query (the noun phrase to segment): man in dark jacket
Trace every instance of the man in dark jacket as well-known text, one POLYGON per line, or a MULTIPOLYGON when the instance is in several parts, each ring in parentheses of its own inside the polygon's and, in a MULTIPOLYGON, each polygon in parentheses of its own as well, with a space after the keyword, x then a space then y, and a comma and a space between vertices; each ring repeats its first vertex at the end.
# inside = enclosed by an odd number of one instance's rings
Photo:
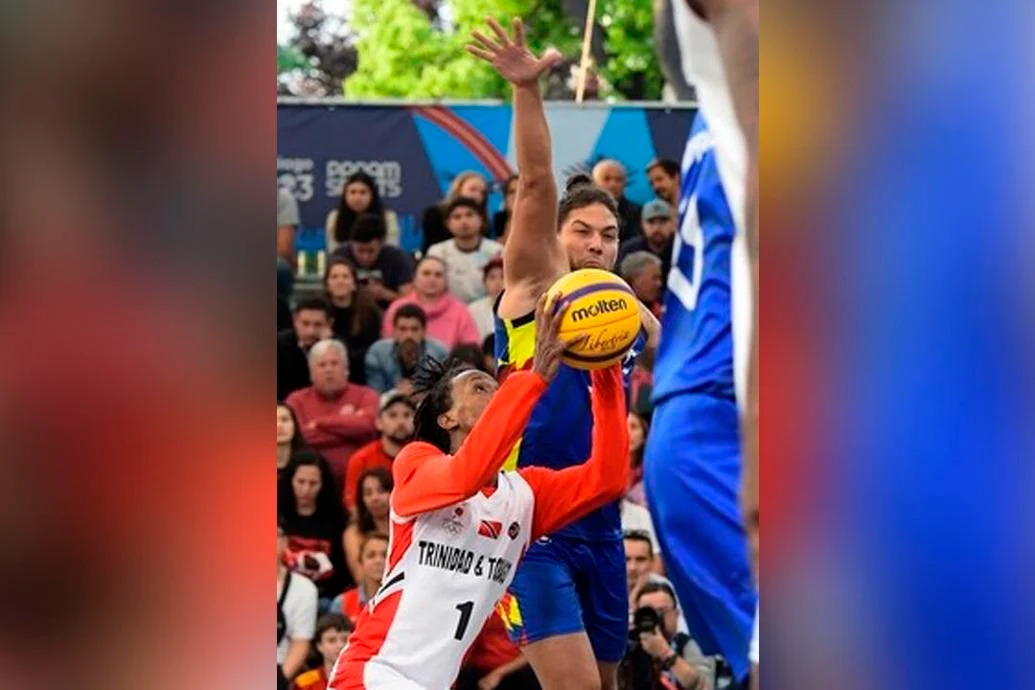
POLYGON ((294 309, 292 327, 279 332, 277 339, 277 398, 282 401, 292 392, 310 385, 309 367, 307 357, 309 349, 319 340, 331 336, 331 308, 324 299, 317 298, 300 301, 294 309))

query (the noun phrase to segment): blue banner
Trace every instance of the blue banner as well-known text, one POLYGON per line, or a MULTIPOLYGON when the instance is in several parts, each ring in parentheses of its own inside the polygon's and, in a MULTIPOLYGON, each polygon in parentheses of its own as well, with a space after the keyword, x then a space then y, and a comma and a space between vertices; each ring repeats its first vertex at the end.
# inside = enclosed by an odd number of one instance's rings
MULTIPOLYGON (((302 227, 298 248, 310 250, 323 248, 323 229, 327 213, 337 206, 344 179, 360 168, 377 180, 384 203, 398 214, 401 228, 400 244, 409 251, 421 245, 420 219, 424 209, 442 199, 453 177, 466 169, 481 172, 493 185, 489 200, 490 213, 501 208, 502 196, 498 187, 515 169, 510 105, 404 105, 278 104, 278 185, 293 194, 299 203, 302 227)), ((641 204, 653 197, 644 168, 654 158, 680 159, 695 110, 689 108, 589 105, 547 103, 547 114, 552 136, 555 175, 560 185, 574 171, 587 171, 603 157, 621 160, 629 172, 626 197, 641 204)))

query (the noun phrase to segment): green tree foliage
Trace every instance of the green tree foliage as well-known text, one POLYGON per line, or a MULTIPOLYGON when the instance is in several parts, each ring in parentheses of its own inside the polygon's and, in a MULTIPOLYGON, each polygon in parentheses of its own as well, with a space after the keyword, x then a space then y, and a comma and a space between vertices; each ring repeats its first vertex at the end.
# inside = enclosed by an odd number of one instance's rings
MULTIPOLYGON (((547 97, 569 99, 573 96, 572 68, 579 60, 584 17, 567 14, 561 0, 442 0, 448 5, 429 10, 428 3, 415 4, 413 0, 354 0, 349 23, 358 55, 357 69, 345 79, 344 94, 354 99, 395 97, 420 99, 451 98, 466 99, 509 98, 509 89, 490 66, 464 52, 471 30, 485 30, 484 18, 492 15, 507 27, 512 16, 524 17, 530 46, 537 54, 553 45, 569 59, 558 65, 547 79, 547 97)), ((605 56, 596 69, 602 78, 597 96, 640 99, 660 97, 662 79, 654 58, 651 38, 652 20, 650 0, 599 0, 596 31, 602 32, 605 56)))

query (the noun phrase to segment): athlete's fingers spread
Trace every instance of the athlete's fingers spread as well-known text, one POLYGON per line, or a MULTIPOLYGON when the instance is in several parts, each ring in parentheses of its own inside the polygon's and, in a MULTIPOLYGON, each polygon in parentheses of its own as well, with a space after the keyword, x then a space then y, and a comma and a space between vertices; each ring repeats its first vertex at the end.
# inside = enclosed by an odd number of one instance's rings
POLYGON ((471 32, 471 37, 480 45, 490 51, 497 52, 501 50, 501 46, 496 43, 479 31, 476 30, 471 32))
POLYGON ((492 17, 488 17, 487 22, 503 46, 510 44, 510 40, 503 28, 496 19, 492 17))

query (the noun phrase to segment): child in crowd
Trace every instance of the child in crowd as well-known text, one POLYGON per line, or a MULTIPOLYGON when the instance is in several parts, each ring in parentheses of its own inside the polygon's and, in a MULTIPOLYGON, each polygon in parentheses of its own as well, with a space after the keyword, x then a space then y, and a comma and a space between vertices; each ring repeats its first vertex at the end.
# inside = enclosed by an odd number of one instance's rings
POLYGON ((334 664, 345 645, 353 626, 339 614, 331 613, 321 616, 317 622, 315 634, 315 648, 319 655, 321 665, 317 667, 299 674, 295 679, 292 690, 326 690, 329 677, 334 664))

